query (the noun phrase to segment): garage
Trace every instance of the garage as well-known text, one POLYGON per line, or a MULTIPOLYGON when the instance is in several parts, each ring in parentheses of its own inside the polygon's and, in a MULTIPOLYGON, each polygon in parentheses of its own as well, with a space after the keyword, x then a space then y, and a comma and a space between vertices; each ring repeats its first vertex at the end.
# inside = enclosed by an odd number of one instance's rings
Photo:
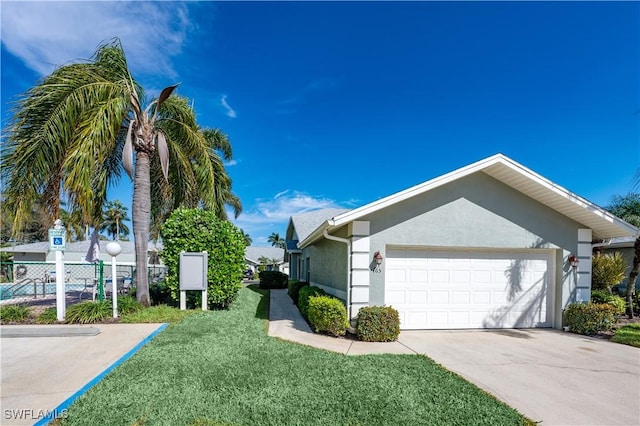
POLYGON ((385 305, 393 307, 399 311, 402 329, 456 329, 553 327, 554 266, 552 250, 472 250, 405 248, 387 249, 385 281, 385 305))

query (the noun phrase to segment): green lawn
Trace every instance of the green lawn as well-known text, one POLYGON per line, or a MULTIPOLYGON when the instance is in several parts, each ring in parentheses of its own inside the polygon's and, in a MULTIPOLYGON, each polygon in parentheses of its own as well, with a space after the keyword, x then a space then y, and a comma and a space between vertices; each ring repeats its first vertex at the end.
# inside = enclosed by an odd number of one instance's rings
POLYGON ((617 330, 615 334, 611 339, 613 342, 625 344, 637 347, 640 347, 640 323, 635 323, 624 326, 617 330))
POLYGON ((507 425, 528 424, 527 420, 517 412, 454 374, 443 369, 426 357, 415 355, 383 355, 349 356, 324 351, 268 337, 265 332, 268 307, 268 292, 252 287, 241 289, 237 300, 230 310, 193 314, 161 333, 129 360, 119 367, 70 407, 65 425, 278 425, 415 425, 422 424, 445 425, 507 425))

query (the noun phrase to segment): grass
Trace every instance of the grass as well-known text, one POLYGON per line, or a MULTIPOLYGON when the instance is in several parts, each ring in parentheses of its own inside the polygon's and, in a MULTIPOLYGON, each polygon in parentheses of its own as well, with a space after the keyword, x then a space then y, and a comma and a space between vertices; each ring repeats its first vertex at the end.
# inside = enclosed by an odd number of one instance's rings
POLYGON ((27 306, 21 305, 10 305, 6 306, 0 306, 0 320, 2 323, 15 322, 23 322, 27 320, 30 316, 30 310, 27 306))
POLYGON ((61 425, 289 425, 378 425, 383 424, 414 425, 422 424, 445 425, 500 425, 532 424, 516 411, 425 357, 417 355, 381 355, 347 356, 270 338, 265 333, 269 292, 252 287, 241 289, 237 300, 228 311, 200 312, 192 314, 179 323, 163 331, 131 358, 116 369, 70 407, 67 418, 61 421, 61 425))
POLYGON ((181 321, 187 317, 198 312, 194 310, 187 310, 183 311, 176 308, 165 305, 159 305, 143 309, 127 314, 122 317, 120 322, 125 323, 164 323, 175 324, 181 321))
POLYGON ((617 330, 615 334, 611 339, 611 341, 618 343, 634 346, 640 348, 640 323, 636 323, 632 324, 629 324, 617 330))

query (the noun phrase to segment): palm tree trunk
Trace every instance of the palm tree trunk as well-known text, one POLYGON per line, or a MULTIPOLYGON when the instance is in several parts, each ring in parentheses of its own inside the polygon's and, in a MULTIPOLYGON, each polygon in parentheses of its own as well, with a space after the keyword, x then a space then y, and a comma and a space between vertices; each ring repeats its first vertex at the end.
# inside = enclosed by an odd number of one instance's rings
POLYGON ((635 291, 635 282, 637 277, 640 270, 640 236, 638 236, 635 241, 634 248, 634 257, 631 270, 627 284, 626 294, 627 304, 627 312, 630 319, 633 319, 634 315, 633 308, 633 295, 635 291))
POLYGON ((135 243, 136 263, 136 271, 135 275, 137 300, 144 306, 150 305, 147 269, 148 243, 150 224, 150 158, 147 152, 138 151, 136 154, 136 160, 134 188, 132 207, 132 219, 135 243))

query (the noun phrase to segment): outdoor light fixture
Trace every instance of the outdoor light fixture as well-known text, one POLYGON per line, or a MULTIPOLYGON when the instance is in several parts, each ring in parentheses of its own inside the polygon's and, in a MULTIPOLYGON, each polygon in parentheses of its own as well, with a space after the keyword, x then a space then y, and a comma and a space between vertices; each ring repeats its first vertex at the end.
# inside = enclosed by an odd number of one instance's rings
POLYGON ((383 258, 379 251, 376 251, 374 254, 373 258, 375 262, 375 266, 373 270, 373 272, 379 273, 380 271, 381 273, 380 265, 382 264, 383 258))
POLYGON ((569 261, 572 268, 576 269, 579 263, 579 259, 573 254, 568 257, 568 261, 569 261))

